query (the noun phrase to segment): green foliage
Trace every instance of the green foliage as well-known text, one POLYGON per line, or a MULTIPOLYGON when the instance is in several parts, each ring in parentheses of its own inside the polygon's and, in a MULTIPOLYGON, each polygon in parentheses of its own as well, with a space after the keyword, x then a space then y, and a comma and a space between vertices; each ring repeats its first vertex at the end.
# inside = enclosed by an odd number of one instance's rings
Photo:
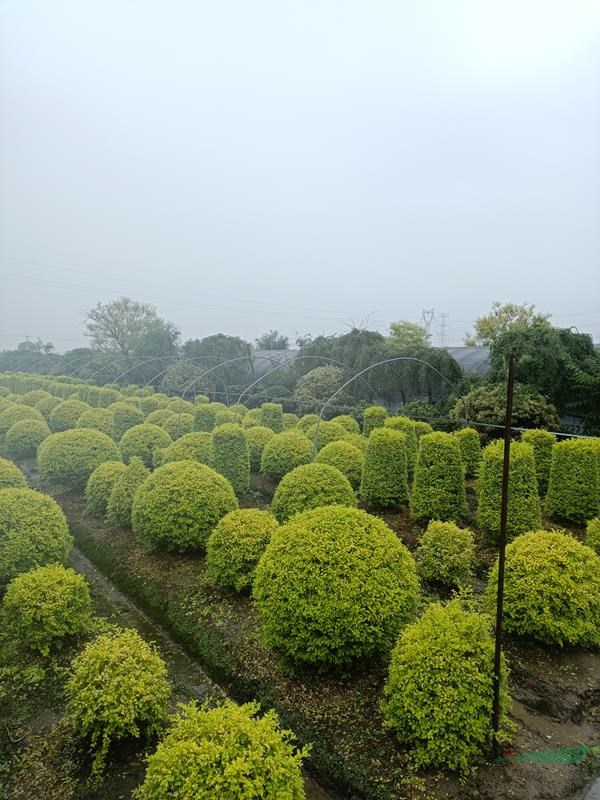
POLYGON ((34 389, 23 394, 20 399, 21 403, 28 406, 35 407, 37 403, 44 399, 53 396, 44 390, 40 389, 34 389))
POLYGON ((279 480, 287 473, 296 467, 310 462, 312 457, 312 445, 308 438, 298 431, 287 431, 273 436, 265 445, 261 460, 261 472, 272 480, 279 480))
POLYGON ((597 454, 589 440, 579 439, 563 440, 553 445, 550 475, 546 500, 546 512, 551 515, 584 524, 590 519, 598 515, 600 492, 600 471, 597 454))
POLYGON ((430 341, 430 335, 424 326, 403 320, 390 323, 390 344, 398 348, 413 347, 419 347, 424 348, 429 347, 430 341))
POLYGON ((92 429, 75 429, 52 434, 43 441, 39 448, 37 461, 40 474, 45 480, 78 489, 83 489, 89 477, 99 464, 112 460, 120 460, 120 452, 117 446, 107 435, 92 429))
POLYGON ((317 453, 316 462, 330 465, 338 469, 348 480, 353 490, 358 491, 361 481, 365 456, 363 450, 346 441, 334 441, 326 446, 317 453))
POLYGON ((239 415, 235 411, 230 408, 226 408, 217 410, 215 420, 215 427, 217 427, 226 424, 239 424, 239 415))
MULTIPOLYGON (((385 724, 396 732, 400 741, 412 745, 411 756, 418 767, 444 767, 466 774, 472 772, 473 764, 487 745, 492 734, 491 726, 494 644, 490 631, 490 620, 487 616, 462 608, 458 599, 444 606, 439 603, 429 605, 420 619, 403 630, 392 655, 382 708, 385 724)), ((508 671, 503 658, 501 676, 501 725, 506 723, 509 703, 506 686, 508 671)))
POLYGON ((174 413, 171 409, 165 408, 160 408, 155 411, 149 413, 145 421, 146 424, 152 424, 161 427, 165 421, 171 417, 174 413))
POLYGON ((386 507, 398 507, 408 502, 408 491, 406 445, 406 435, 400 431, 385 427, 374 429, 369 437, 366 453, 360 490, 360 496, 368 505, 386 507))
POLYGON ((424 435, 435 432, 433 428, 429 423, 419 420, 415 420, 414 426, 415 432, 417 438, 417 442, 419 442, 420 438, 424 435))
POLYGON ((249 450, 244 431, 237 424, 224 424, 215 428, 212 435, 212 467, 229 480, 236 494, 241 495, 248 491, 250 480, 250 463, 249 450))
POLYGON ((50 413, 49 418, 49 426, 54 433, 76 428, 79 418, 87 411, 91 410, 90 406, 86 403, 77 399, 70 399, 64 401, 56 406, 50 413))
POLYGON ((470 427, 464 427, 454 432, 454 436, 458 442, 460 448, 462 460, 465 470, 466 477, 472 478, 478 475, 481 458, 481 446, 480 437, 478 431, 470 427))
POLYGON ((125 469, 125 465, 119 461, 106 461, 99 465, 91 474, 86 484, 85 490, 86 506, 86 511, 93 516, 102 517, 106 514, 108 502, 115 482, 125 469))
POLYGON ((270 429, 277 433, 281 433, 283 430, 283 408, 281 404, 277 403, 263 403, 261 407, 261 425, 270 429))
POLYGON ((273 533, 278 527, 278 521, 268 512, 253 508, 231 511, 218 522, 208 540, 206 550, 206 572, 211 581, 220 588, 240 592, 250 589, 253 583, 256 566, 273 533))
POLYGON ((417 570, 420 576, 431 583, 438 583, 449 586, 461 586, 471 577, 475 556, 474 536, 471 530, 459 528, 455 523, 431 520, 421 540, 416 554, 417 570))
POLYGON ((184 435, 164 449, 154 451, 154 466, 160 466, 164 464, 177 461, 188 460, 196 461, 203 464, 210 465, 212 454, 212 435, 207 432, 193 432, 184 435))
POLYGON ((465 339, 465 346, 475 346, 479 345, 488 346, 492 345, 504 334, 528 329, 534 326, 550 328, 548 320, 551 315, 544 315, 534 312, 535 305, 494 302, 490 313, 477 319, 474 326, 475 330, 474 335, 465 339))
POLYGON ((145 397, 140 397, 140 408, 142 412, 146 416, 155 411, 160 409, 163 405, 163 401, 161 397, 157 394, 153 394, 145 397))
POLYGON ((51 412, 56 406, 60 404, 61 400, 57 397, 52 396, 45 397, 36 403, 35 407, 43 416, 46 421, 48 421, 51 412))
POLYGON ((589 521, 586 528, 586 533, 585 544, 596 552, 596 554, 600 556, 600 518, 596 517, 589 521))
POLYGON ((407 468, 408 480, 412 479, 417 457, 417 448, 418 444, 416 432, 415 421, 405 416, 390 416, 385 421, 385 427, 404 433, 406 438, 406 448, 407 468))
POLYGON ((262 412, 261 408, 253 408, 248 411, 244 416, 242 420, 242 427, 246 429, 256 426, 262 426, 262 412))
MULTIPOLYGON (((341 368, 336 366, 318 366, 308 372, 299 379, 293 397, 302 408, 319 410, 324 403, 340 388, 347 378, 345 371, 341 368)), ((347 404, 350 399, 346 393, 343 393, 336 398, 340 404, 347 404)))
POLYGON ((107 506, 107 519, 115 524, 125 528, 131 528, 131 514, 134 496, 139 486, 143 483, 150 473, 148 469, 138 456, 133 456, 125 469, 116 477, 110 495, 107 506))
MULTIPOLYGON (((507 541, 524 532, 537 529, 541 526, 541 516, 538 492, 533 448, 529 444, 513 441, 510 446, 507 529, 507 541)), ((477 521, 482 533, 497 541, 500 531, 500 517, 502 486, 503 456, 504 442, 499 440, 487 446, 483 451, 477 487, 478 504, 477 513, 477 521)))
POLYGON ((411 513, 414 518, 422 520, 458 520, 464 512, 466 500, 463 466, 460 447, 456 438, 449 433, 435 432, 421 437, 419 445, 410 504, 411 513))
POLYGON ((14 404, 0 410, 0 444, 4 442, 5 436, 9 429, 17 422, 28 419, 36 420, 42 422, 45 420, 41 413, 37 409, 27 406, 14 404))
POLYGON ((91 408, 83 413, 78 419, 75 427, 80 428, 92 428, 102 432, 109 436, 112 436, 113 424, 113 416, 110 408, 91 408))
POLYGON ((219 473, 205 465, 190 461, 180 461, 163 465, 147 478, 135 494, 132 512, 132 525, 134 533, 152 549, 162 547, 180 552, 204 548, 210 534, 217 523, 225 514, 238 508, 238 503, 230 483, 219 473))
POLYGON ((22 471, 10 460, 0 457, 0 490, 6 488, 27 488, 27 481, 22 471))
POLYGON ((175 413, 164 422, 161 427, 167 432, 173 441, 177 440, 184 435, 192 432, 194 428, 194 415, 187 413, 175 413))
POLYGON ((314 447, 314 441, 318 427, 317 448, 317 452, 332 442, 344 440, 349 434, 347 430, 341 425, 333 421, 322 420, 319 424, 314 424, 307 430, 306 435, 314 447))
POLYGON ((259 425, 245 429, 245 435, 249 450, 250 466, 252 472, 258 472, 260 468, 263 450, 269 440, 275 435, 272 429, 259 425))
POLYGON ((314 425, 318 422, 319 418, 317 414, 311 413, 302 416, 298 421, 296 426, 301 432, 306 433, 314 425))
MULTIPOLYGON (((565 646, 600 647, 600 557, 569 534, 553 531, 537 530, 518 536, 506 549, 504 604, 504 626, 506 631, 554 645, 565 646)), ((490 574, 486 597, 489 608, 495 607, 498 567, 497 561, 490 574)))
POLYGON ((295 429, 300 418, 294 413, 287 412, 283 414, 283 430, 288 430, 295 429))
POLYGON ((66 690, 68 701, 66 716, 78 736, 91 739, 92 750, 96 750, 93 765, 93 774, 102 772, 111 743, 127 736, 138 737, 143 734, 150 735, 158 732, 166 715, 170 698, 170 689, 166 666, 154 647, 148 644, 133 630, 124 630, 120 632, 102 635, 86 646, 82 653, 74 659, 66 690))
POLYGON ((552 460, 552 452, 553 446, 556 442, 556 436, 545 430, 539 429, 531 429, 523 432, 521 436, 521 440, 533 446, 535 461, 537 482, 540 495, 544 495, 547 490, 552 460))
MULTIPOLYGON (((466 417, 474 422, 504 425, 506 401, 506 389, 503 383, 478 387, 458 400, 450 412, 451 418, 460 421, 464 421, 466 417)), ((513 402, 513 425, 530 428, 555 428, 560 424, 556 408, 544 397, 526 387, 515 383, 513 402)), ((498 430, 490 429, 491 435, 499 435, 498 430)))
POLYGON ((351 415, 347 414, 342 414, 334 417, 331 421, 342 426, 348 433, 355 434, 360 434, 361 432, 360 427, 357 421, 351 415))
POLYGON ((124 402, 117 402, 110 405, 109 408, 113 415, 113 424, 112 437, 115 442, 119 442, 126 431, 136 425, 144 423, 144 415, 141 409, 124 402))
POLYGON ((372 657, 389 651, 402 627, 414 616, 419 600, 419 585, 413 558, 396 536, 381 520, 360 510, 341 506, 328 506, 299 514, 275 531, 257 567, 253 590, 253 595, 263 623, 263 633, 266 643, 279 651, 292 663, 320 666, 345 665, 357 659, 372 657))
POLYGON ((196 406, 194 410, 194 422, 193 427, 194 431, 211 432, 215 426, 216 422, 216 410, 211 403, 196 406))
POLYGON ((179 397, 171 397, 167 403, 167 407, 176 414, 194 414, 195 406, 192 402, 179 397))
POLYGON ((197 707, 192 703, 181 707, 182 715, 175 717, 168 734, 148 760, 148 766, 144 782, 135 794, 136 800, 222 800, 303 800, 305 794, 300 770, 302 759, 308 755, 309 749, 295 750, 292 744, 292 732, 280 729, 277 715, 271 711, 258 718, 259 705, 254 702, 240 706, 228 701, 217 708, 197 707))
POLYGON ((0 491, 0 584, 8 581, 20 573, 25 572, 35 567, 51 563, 64 563, 72 547, 73 541, 68 529, 66 518, 59 505, 49 496, 27 488, 7 488, 0 491))
POLYGON ((173 443, 168 433, 160 426, 146 423, 134 426, 125 432, 119 443, 119 447, 124 461, 128 463, 135 457, 139 457, 147 468, 152 468, 154 460, 154 454, 156 450, 166 448, 173 443))
POLYGON ((276 489, 270 509, 281 524, 291 518, 294 514, 316 508, 333 505, 356 507, 356 497, 348 480, 339 470, 329 464, 321 463, 309 463, 295 468, 284 476, 276 489))
POLYGON ((38 567, 15 577, 8 586, 4 599, 4 629, 25 648, 36 650, 46 657, 56 640, 86 629, 91 622, 92 608, 89 591, 84 578, 72 569, 67 569, 59 564, 38 567))

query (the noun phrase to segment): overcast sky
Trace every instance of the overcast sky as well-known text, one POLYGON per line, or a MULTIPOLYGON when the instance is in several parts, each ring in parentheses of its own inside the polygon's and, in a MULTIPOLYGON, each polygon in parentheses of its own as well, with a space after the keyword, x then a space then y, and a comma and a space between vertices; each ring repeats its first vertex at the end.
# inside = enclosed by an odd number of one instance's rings
POLYGON ((13 346, 27 335, 53 341, 60 351, 83 344, 85 311, 124 294, 152 303, 189 338, 223 332, 252 339, 270 327, 290 335, 343 331, 358 323, 385 332, 390 321, 402 318, 418 322, 423 309, 435 308, 434 343, 439 344, 445 318, 445 344, 456 345, 494 300, 534 303, 560 326, 574 325, 600 339, 600 0, 271 0, 83 0, 1 0, 0 9, 0 348, 13 346))

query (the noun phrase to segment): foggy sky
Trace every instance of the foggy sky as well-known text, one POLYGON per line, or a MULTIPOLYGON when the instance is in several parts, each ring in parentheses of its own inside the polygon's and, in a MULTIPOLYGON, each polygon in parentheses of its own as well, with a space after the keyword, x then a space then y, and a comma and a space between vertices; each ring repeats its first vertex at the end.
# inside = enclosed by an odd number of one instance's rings
POLYGON ((434 343, 439 344, 441 313, 447 314, 445 344, 457 345, 494 300, 534 303, 559 326, 573 326, 600 338, 600 4, 594 0, 345 0, 252 0, 163 0, 3 0, 0 11, 0 349, 14 346, 27 335, 53 341, 59 351, 82 345, 86 310, 124 294, 156 305, 161 316, 178 323, 184 339, 222 332, 252 339, 270 327, 289 335, 343 332, 356 323, 385 332, 392 319, 419 321, 422 309, 435 308, 434 343))

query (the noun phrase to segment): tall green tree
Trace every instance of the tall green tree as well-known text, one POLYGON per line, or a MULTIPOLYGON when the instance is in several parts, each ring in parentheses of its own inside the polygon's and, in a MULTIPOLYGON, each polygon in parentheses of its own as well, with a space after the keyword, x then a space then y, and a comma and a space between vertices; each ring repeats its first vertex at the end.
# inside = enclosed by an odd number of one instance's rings
POLYGON ((534 305, 494 302, 490 313, 477 319, 474 326, 474 332, 471 336, 467 335, 464 343, 468 346, 490 346, 503 334, 509 332, 545 324, 549 326, 549 315, 536 313, 534 305))
POLYGON ((257 338, 255 342, 257 349, 268 350, 289 350, 289 338, 281 334, 276 330, 271 329, 257 338))
POLYGON ((216 393, 220 397, 224 390, 223 383, 229 388, 242 388, 249 384, 253 376, 252 347, 250 343, 238 337, 219 333, 202 339, 187 340, 184 344, 182 350, 184 358, 193 359, 193 363, 206 371, 213 370, 206 378, 205 391, 216 393), (227 361, 232 362, 221 366, 217 366, 227 361))
POLYGON ((155 322, 158 318, 155 308, 150 305, 136 302, 126 297, 107 303, 99 303, 88 312, 86 324, 86 335, 90 337, 93 349, 119 352, 129 364, 135 342, 147 330, 150 323, 155 322))
POLYGON ((415 347, 428 347, 430 344, 430 337, 425 327, 418 324, 413 323, 403 320, 390 323, 390 329, 389 342, 394 348, 415 347))

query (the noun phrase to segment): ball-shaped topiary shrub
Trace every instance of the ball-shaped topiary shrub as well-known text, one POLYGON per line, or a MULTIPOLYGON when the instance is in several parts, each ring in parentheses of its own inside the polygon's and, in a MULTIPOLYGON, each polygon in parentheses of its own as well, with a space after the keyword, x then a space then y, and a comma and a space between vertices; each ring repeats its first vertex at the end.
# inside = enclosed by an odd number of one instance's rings
POLYGON ((194 403, 195 405, 199 405, 206 404, 210 402, 210 400, 208 396, 204 394, 197 394, 194 399, 194 403))
POLYGON ((211 432, 214 428, 216 424, 216 415, 217 409, 214 408, 212 403, 202 404, 194 408, 194 422, 193 427, 194 431, 207 432, 211 432))
POLYGON ((470 478, 478 476, 481 459, 481 445, 479 433, 474 429, 470 427, 464 427, 454 432, 454 435, 459 445, 460 449, 466 477, 470 478))
POLYGON ((279 433, 283 432, 283 406, 278 403, 271 403, 267 402, 262 404, 261 409, 261 425, 268 428, 272 429, 275 433, 279 433))
POLYGON ((438 583, 447 586, 459 586, 466 583, 472 574, 475 557, 474 533, 468 529, 462 529, 452 522, 432 520, 429 524, 421 540, 416 554, 417 570, 421 578, 433 584, 438 583))
MULTIPOLYGON (((382 704, 385 725, 396 732, 400 741, 412 745, 411 756, 417 766, 445 767, 467 775, 492 736, 491 721, 493 689, 493 668, 494 644, 490 631, 490 620, 487 616, 463 609, 457 599, 444 606, 438 603, 429 605, 419 620, 404 629, 392 654, 388 677, 384 689, 385 698, 382 704)), ((503 658, 501 676, 501 724, 506 724, 509 701, 506 688, 507 669, 503 658)))
POLYGON ((600 474, 597 457, 588 440, 572 439, 556 443, 552 449, 552 460, 546 502, 546 512, 553 516, 570 520, 583 524, 598 515, 600 492, 600 474))
POLYGON ((86 629, 90 624, 92 616, 92 606, 88 587, 83 577, 72 569, 54 564, 35 568, 14 578, 8 586, 4 599, 4 620, 5 630, 24 647, 48 655, 51 646, 58 640, 86 629))
POLYGON ((147 417, 151 413, 161 408, 162 404, 161 398, 160 398, 155 395, 149 395, 140 398, 139 407, 143 414, 147 417))
POLYGON ((162 426, 165 421, 171 417, 175 413, 170 409, 164 408, 160 408, 155 411, 151 412, 146 418, 145 423, 160 426, 162 426))
POLYGON ((210 467, 191 461, 180 461, 163 465, 150 475, 135 494, 132 512, 132 525, 134 533, 151 548, 161 547, 181 552, 204 548, 210 534, 217 523, 225 514, 238 508, 238 503, 231 484, 221 475, 210 467))
POLYGON ((405 416, 390 416, 385 421, 385 427, 402 432, 406 437, 406 446, 407 472, 409 480, 412 479, 416 462, 418 442, 416 432, 415 421, 405 416))
POLYGON ((124 461, 128 464, 134 456, 140 458, 147 468, 152 467, 154 462, 154 454, 156 450, 166 448, 172 443, 172 439, 162 427, 148 423, 144 423, 134 426, 125 432, 119 443, 119 447, 124 461))
POLYGON ((284 476, 276 489, 271 505, 271 511, 279 522, 284 522, 297 513, 320 507, 335 505, 356 507, 356 497, 348 480, 338 469, 328 464, 320 463, 309 463, 295 468, 284 476))
POLYGON ((144 782, 135 793, 136 800, 208 800, 246 800, 250 798, 270 800, 303 800, 305 796, 301 768, 302 759, 308 754, 309 750, 294 750, 292 732, 280 729, 276 713, 271 711, 258 718, 259 705, 254 702, 240 706, 228 701, 217 708, 197 707, 192 703, 182 707, 181 715, 175 717, 167 735, 148 759, 148 766, 144 782))
POLYGON ((203 464, 210 465, 212 456, 212 435, 207 432, 191 432, 181 437, 164 449, 159 449, 154 451, 154 467, 175 461, 188 460, 196 461, 203 464))
POLYGON ((16 458, 25 458, 35 455, 40 444, 51 432, 45 421, 29 419, 16 422, 7 432, 5 438, 5 447, 9 454, 16 458))
POLYGON ((250 464, 249 449, 244 432, 241 427, 235 424, 226 424, 215 427, 212 436, 212 459, 211 466, 228 479, 237 495, 245 494, 249 490, 250 478, 250 464))
POLYGON ((96 751, 93 764, 93 774, 102 772, 111 743, 127 736, 138 737, 143 734, 150 735, 158 731, 167 713, 170 695, 166 666, 154 647, 148 644, 133 630, 124 630, 119 632, 102 635, 90 643, 72 662, 71 674, 66 689, 68 702, 66 716, 78 736, 91 739, 92 748, 96 751))
POLYGON ((263 450, 269 440, 275 435, 272 429, 257 425, 244 430, 249 450, 250 468, 252 472, 258 472, 260 468, 263 450))
MULTIPOLYGON (((509 486, 507 528, 507 541, 526 531, 537 529, 541 526, 541 518, 533 449, 529 444, 512 441, 510 447, 509 486)), ((497 540, 500 532, 500 516, 504 442, 499 440, 487 446, 483 451, 477 487, 478 504, 477 513, 477 522, 482 532, 493 540, 497 540)))
POLYGON ((0 444, 4 442, 5 436, 9 429, 17 422, 27 419, 35 420, 43 422, 44 418, 41 413, 37 409, 27 406, 14 404, 7 407, 0 411, 0 444))
POLYGON ((113 415, 109 408, 93 408, 84 412, 78 419, 75 427, 80 428, 90 428, 98 430, 112 437, 113 423, 113 415))
POLYGON ((297 425, 299 418, 295 413, 285 412, 283 415, 283 431, 288 430, 295 429, 297 425))
POLYGON ((173 441, 179 439, 180 437, 193 431, 194 423, 194 418, 191 414, 183 413, 175 413, 164 422, 161 426, 165 432, 167 432, 173 441))
POLYGON ((70 399, 64 401, 56 406, 50 413, 49 418, 49 426, 54 433, 76 428, 79 418, 87 411, 91 410, 91 407, 86 403, 78 399, 70 399))
POLYGON ((357 434, 361 433, 360 427, 358 423, 352 416, 348 414, 340 415, 334 417, 331 421, 342 426, 348 433, 357 434))
POLYGON ((305 433, 314 425, 318 422, 319 418, 317 414, 311 413, 302 416, 296 425, 297 429, 305 433))
POLYGON ((538 488, 540 495, 544 495, 547 490, 552 460, 552 454, 553 446, 556 442, 556 436, 543 429, 531 429, 523 432, 520 439, 533 447, 534 453, 538 488))
MULTIPOLYGON (((504 601, 504 624, 506 631, 554 645, 565 646, 600 647, 600 559, 590 548, 583 545, 570 535, 554 531, 537 530, 529 532, 517 537, 506 549, 504 601)), ((486 597, 490 609, 495 607, 498 572, 497 561, 490 573, 486 597)))
POLYGON ((131 528, 131 512, 135 493, 150 473, 148 469, 138 456, 133 456, 123 472, 118 475, 113 485, 107 505, 106 518, 115 524, 125 528, 131 528))
POLYGON ((48 396, 39 401, 34 407, 41 413, 46 421, 48 422, 51 411, 61 402, 60 398, 52 396, 48 396))
POLYGON ((193 403, 178 397, 173 397, 168 400, 167 404, 167 408, 171 409, 177 414, 184 413, 193 415, 195 407, 193 403))
POLYGON ((37 403, 44 399, 52 396, 47 391, 40 389, 34 389, 23 394, 20 399, 20 402, 24 405, 35 407, 37 403))
POLYGON ((318 463, 328 464, 338 469, 348 480, 355 491, 359 489, 361 481, 364 462, 364 452, 352 444, 346 441, 335 441, 326 446, 317 454, 316 461, 318 463))
POLYGON ((306 435, 313 447, 316 436, 317 452, 329 444, 335 441, 341 441, 345 440, 349 433, 343 426, 335 422, 323 420, 321 422, 313 425, 307 430, 306 435))
POLYGON ((113 422, 112 437, 115 442, 119 442, 126 431, 135 426, 144 422, 144 414, 141 409, 122 401, 110 404, 109 408, 113 415, 113 422))
POLYGON ((245 430, 255 426, 262 426, 262 410, 259 408, 253 408, 248 411, 244 416, 242 420, 242 426, 245 430))
POLYGON ((261 461, 261 472, 272 480, 279 480, 288 472, 296 467, 311 462, 313 448, 308 438, 298 431, 288 431, 273 436, 266 444, 263 450, 261 461))
POLYGON ((429 423, 419 420, 415 420, 415 431, 417 438, 417 443, 422 436, 434 432, 433 427, 429 423))
POLYGON ((22 471, 10 460, 0 457, 0 490, 6 488, 27 488, 27 481, 22 471))
POLYGON ((356 659, 367 658, 389 651, 401 628, 414 616, 419 600, 419 585, 413 557, 383 521, 360 510, 341 506, 328 506, 299 514, 275 531, 257 567, 253 589, 253 595, 262 621, 265 641, 293 663, 320 666, 348 664, 356 659))
POLYGON ((125 469, 125 465, 119 461, 106 461, 99 465, 91 474, 86 484, 85 490, 86 506, 86 511, 93 516, 102 517, 106 514, 108 502, 115 482, 125 469))
POLYGON ((410 504, 411 513, 416 520, 459 520, 465 508, 466 498, 463 463, 459 444, 455 437, 448 433, 435 432, 421 437, 419 444, 410 504))
POLYGON ((215 585, 222 589, 240 592, 250 589, 253 583, 256 566, 266 547, 273 533, 278 527, 278 522, 270 513, 258 509, 250 508, 229 512, 219 521, 207 541, 206 571, 208 576, 215 585))
POLYGON ((215 418, 215 428, 225 424, 234 424, 239 425, 240 421, 238 414, 230 408, 226 408, 217 410, 215 418))
POLYGON ((375 405, 365 408, 363 414, 363 434, 368 437, 375 428, 384 427, 387 416, 387 410, 383 407, 375 405))
POLYGON ((596 517, 588 522, 586 530, 585 544, 596 552, 600 557, 600 518, 596 517))
POLYGON ((0 490, 0 584, 10 580, 20 573, 45 564, 54 563, 64 563, 72 547, 73 541, 68 529, 66 518, 59 505, 49 496, 27 488, 8 488, 0 490))
POLYGON ((399 507, 408 501, 407 463, 406 458, 406 438, 404 433, 390 428, 382 427, 374 429, 369 437, 366 453, 360 490, 360 495, 366 503, 373 506, 390 507, 399 507))
POLYGON ((38 468, 42 477, 51 482, 63 484, 72 488, 82 489, 93 471, 104 461, 120 460, 120 452, 116 444, 107 435, 92 429, 74 429, 52 434, 43 441, 38 450, 38 468))

